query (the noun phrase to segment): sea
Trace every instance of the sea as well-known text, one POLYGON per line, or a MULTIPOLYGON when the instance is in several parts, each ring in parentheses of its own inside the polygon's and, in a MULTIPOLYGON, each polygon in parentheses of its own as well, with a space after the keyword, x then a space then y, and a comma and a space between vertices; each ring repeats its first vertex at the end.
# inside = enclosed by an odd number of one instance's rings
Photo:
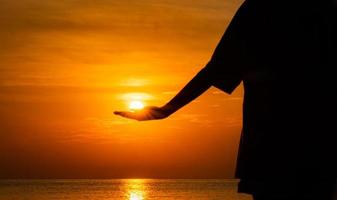
POLYGON ((0 180, 0 200, 149 200, 159 200, 163 199, 176 200, 234 200, 251 200, 250 196, 236 193, 238 180, 212 179, 92 179, 60 180, 47 180, 0 180))

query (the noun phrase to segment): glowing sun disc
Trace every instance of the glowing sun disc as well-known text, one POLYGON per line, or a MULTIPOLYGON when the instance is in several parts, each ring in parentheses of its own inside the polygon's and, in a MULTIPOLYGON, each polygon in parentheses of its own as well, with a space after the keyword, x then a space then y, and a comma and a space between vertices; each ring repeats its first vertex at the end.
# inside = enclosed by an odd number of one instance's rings
POLYGON ((140 110, 144 108, 144 106, 143 102, 139 101, 131 101, 129 105, 129 109, 134 110, 140 110))

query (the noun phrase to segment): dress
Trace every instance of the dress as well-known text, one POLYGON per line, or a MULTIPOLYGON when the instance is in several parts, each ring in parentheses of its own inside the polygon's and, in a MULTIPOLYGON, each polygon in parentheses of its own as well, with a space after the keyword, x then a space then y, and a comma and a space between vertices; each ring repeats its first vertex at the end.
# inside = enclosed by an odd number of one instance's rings
MULTIPOLYGON (((236 177, 242 180, 267 181, 271 180, 286 181, 290 179, 303 180, 336 180, 336 157, 337 147, 335 138, 337 131, 337 89, 335 69, 337 65, 335 55, 337 55, 336 40, 336 8, 333 2, 300 4, 287 5, 290 1, 276 1, 247 0, 240 8, 234 17, 217 47, 209 63, 200 72, 216 87, 230 94, 242 81, 244 85, 243 125, 237 162, 236 177)), ((239 191, 251 193, 252 187, 243 183, 239 191)))

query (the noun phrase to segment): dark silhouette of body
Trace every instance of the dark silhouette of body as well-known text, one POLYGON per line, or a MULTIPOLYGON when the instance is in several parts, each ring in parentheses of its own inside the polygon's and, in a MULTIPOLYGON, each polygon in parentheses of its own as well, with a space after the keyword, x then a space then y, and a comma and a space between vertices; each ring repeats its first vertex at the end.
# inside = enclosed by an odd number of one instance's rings
POLYGON ((239 192, 252 194, 256 200, 294 199, 299 200, 331 200, 336 186, 336 162, 337 94, 336 73, 337 61, 336 29, 337 11, 335 2, 331 1, 263 0, 246 0, 233 19, 217 47, 210 61, 172 100, 162 107, 148 107, 141 111, 133 112, 114 112, 121 116, 141 121, 145 120, 162 119, 167 117, 205 92, 209 87, 214 86, 230 94, 242 81, 244 85, 243 125, 237 164, 236 177, 240 179, 239 192))

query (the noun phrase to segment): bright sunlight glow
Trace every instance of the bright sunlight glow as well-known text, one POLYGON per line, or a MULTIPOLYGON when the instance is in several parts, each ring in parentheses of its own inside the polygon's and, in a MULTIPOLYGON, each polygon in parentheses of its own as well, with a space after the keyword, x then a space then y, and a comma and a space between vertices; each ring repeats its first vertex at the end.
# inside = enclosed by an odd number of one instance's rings
POLYGON ((139 101, 134 100, 136 101, 131 101, 129 105, 129 108, 132 110, 140 110, 144 108, 144 106, 143 102, 139 101))
POLYGON ((143 200, 143 196, 141 194, 137 193, 131 193, 130 195, 130 199, 128 200, 143 200))

